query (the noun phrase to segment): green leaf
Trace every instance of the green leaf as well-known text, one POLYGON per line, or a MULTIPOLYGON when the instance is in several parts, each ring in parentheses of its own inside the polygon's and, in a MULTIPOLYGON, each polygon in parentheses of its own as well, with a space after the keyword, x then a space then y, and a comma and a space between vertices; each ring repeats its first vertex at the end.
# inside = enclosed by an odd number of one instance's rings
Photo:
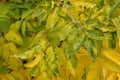
POLYGON ((22 21, 20 20, 21 21, 16 21, 13 27, 14 28, 18 31, 20 30, 22 21))
POLYGON ((58 69, 59 65, 58 67, 58 59, 57 58, 58 54, 56 54, 52 47, 49 47, 46 52, 46 60, 48 64, 52 70, 55 75, 60 76, 60 73, 58 69))
POLYGON ((30 75, 31 76, 36 77, 38 74, 40 70, 39 65, 40 64, 37 65, 31 69, 29 73, 30 75))
POLYGON ((119 27, 120 25, 119 24, 120 20, 120 16, 113 18, 112 21, 115 27, 119 27))
POLYGON ((57 28, 53 28, 53 29, 49 34, 47 38, 50 43, 54 46, 57 46, 58 45, 60 40, 58 35, 56 35, 60 32, 58 31, 61 31, 61 27, 55 27, 57 28))
POLYGON ((110 32, 109 35, 108 44, 109 42, 109 47, 114 49, 116 47, 116 43, 117 39, 116 32, 110 32))
POLYGON ((23 12, 21 16, 21 19, 26 19, 24 18, 28 17, 31 13, 32 15, 33 9, 29 9, 29 10, 23 12))
POLYGON ((33 4, 29 2, 25 2, 27 3, 17 5, 17 7, 23 9, 23 10, 26 9, 31 9, 31 7, 33 4))
POLYGON ((29 22, 27 21, 26 23, 27 29, 31 31, 36 32, 35 30, 29 22))
POLYGON ((110 18, 113 14, 113 13, 118 6, 119 6, 120 2, 120 0, 116 0, 115 2, 111 7, 109 12, 110 18))
POLYGON ((85 28, 89 30, 93 30, 97 25, 98 27, 98 19, 94 18, 96 19, 89 19, 85 21, 85 28))
POLYGON ((10 2, 19 3, 23 3, 23 1, 21 0, 10 0, 10 2))
POLYGON ((62 28, 61 31, 58 32, 58 37, 59 35, 60 41, 61 41, 65 40, 69 35, 73 28, 73 25, 72 24, 68 24, 66 25, 64 20, 63 20, 59 22, 58 21, 58 26, 62 28), (62 22, 63 22, 63 23, 62 24, 62 22))
POLYGON ((44 54, 43 53, 42 60, 40 62, 40 71, 42 74, 42 75, 44 78, 46 80, 50 79, 50 78, 53 74, 51 69, 48 64, 48 62, 47 62, 44 54))
POLYGON ((75 70, 77 66, 77 64, 78 62, 75 54, 74 54, 70 56, 69 57, 67 60, 67 67, 70 71, 73 76, 75 76, 75 70))
POLYGON ((32 15, 33 18, 38 17, 44 13, 45 12, 43 8, 44 7, 38 7, 37 5, 37 9, 35 9, 32 15))
POLYGON ((68 42, 65 49, 65 52, 67 56, 74 54, 75 54, 79 51, 80 47, 82 47, 84 43, 86 36, 86 34, 82 34, 82 35, 78 33, 78 32, 77 28, 76 30, 74 30, 69 34, 70 36, 68 38, 68 42))
POLYGON ((8 32, 10 28, 10 18, 1 18, 0 16, 0 32, 8 32))
POLYGON ((87 36, 90 38, 97 40, 103 40, 104 38, 104 37, 99 35, 98 31, 94 30, 88 30, 87 32, 87 36))
POLYGON ((86 46, 88 53, 89 57, 90 56, 93 61, 97 60, 96 59, 95 55, 94 54, 93 47, 94 49, 94 44, 93 40, 87 40, 86 42, 86 46))
POLYGON ((36 52, 41 52, 43 49, 44 48, 40 46, 42 45, 38 45, 34 47, 29 50, 24 51, 19 53, 20 54, 15 54, 14 56, 18 58, 24 59, 28 59, 32 57, 33 57, 36 52))
MULTIPOLYGON (((100 40, 94 40, 95 47, 93 48, 96 49, 96 57, 100 57, 100 56, 102 52, 103 46, 103 42, 100 40)), ((95 52, 95 51, 94 50, 94 52, 95 52)))
POLYGON ((43 36, 45 35, 42 35, 42 32, 40 33, 36 36, 35 40, 33 40, 33 41, 27 50, 23 51, 22 51, 18 54, 17 54, 14 56, 22 59, 28 59, 32 57, 34 57, 32 56, 36 53, 39 53, 43 51, 44 51, 44 49, 48 46, 48 42, 45 40, 43 36))
POLYGON ((9 12, 10 8, 10 7, 6 5, 8 4, 0 4, 0 12, 1 10, 0 16, 1 14, 5 14, 5 15, 9 12))
POLYGON ((26 30, 27 28, 26 23, 27 22, 23 21, 21 29, 22 36, 25 37, 26 35, 26 30))
MULTIPOLYGON (((21 16, 20 15, 20 9, 17 8, 9 11, 9 15, 13 17, 12 18, 19 20, 21 16)), ((11 6, 11 5, 10 4, 10 6, 11 6)))
POLYGON ((8 67, 6 66, 0 66, 0 74, 3 74, 11 72, 10 71, 8 67))

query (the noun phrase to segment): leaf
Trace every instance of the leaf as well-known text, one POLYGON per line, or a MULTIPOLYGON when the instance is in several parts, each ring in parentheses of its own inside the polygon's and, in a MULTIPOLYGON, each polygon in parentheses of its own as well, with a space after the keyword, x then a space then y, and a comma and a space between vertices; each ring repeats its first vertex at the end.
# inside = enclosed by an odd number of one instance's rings
MULTIPOLYGON (((11 73, 15 79, 16 80, 25 80, 24 73, 23 73, 16 71, 12 71, 11 73)), ((29 78, 28 77, 28 79, 29 79, 29 78)))
POLYGON ((44 54, 42 54, 42 58, 40 62, 40 72, 41 72, 44 79, 46 80, 51 79, 49 78, 53 75, 52 71, 47 62, 44 54))
POLYGON ((120 55, 112 49, 108 49, 103 51, 103 55, 100 60, 101 60, 101 62, 105 68, 110 69, 112 71, 120 72, 120 55))
POLYGON ((86 36, 86 34, 82 34, 82 35, 79 34, 77 29, 73 29, 73 31, 72 29, 69 35, 70 35, 68 38, 68 42, 65 49, 65 53, 67 56, 68 57, 73 54, 75 54, 79 51, 80 47, 82 47, 84 43, 86 36))
POLYGON ((95 47, 94 47, 95 50, 93 51, 96 52, 96 55, 95 55, 96 57, 100 57, 101 54, 102 52, 102 49, 103 49, 103 42, 101 40, 96 40, 94 41, 95 47), (96 51, 95 51, 96 50, 96 51))
POLYGON ((68 53, 69 55, 74 54, 75 54, 79 51, 80 47, 82 47, 84 44, 85 39, 86 35, 84 34, 79 37, 78 38, 75 42, 72 42, 68 44, 68 53), (69 47, 74 46, 71 48, 69 47), (70 50, 70 51, 69 52, 69 50, 70 50))
POLYGON ((57 46, 58 45, 60 40, 58 35, 62 28, 60 27, 56 27, 52 29, 52 30, 47 37, 48 41, 54 46, 57 46))
POLYGON ((4 76, 0 75, 0 79, 3 80, 9 80, 4 76))
MULTIPOLYGON (((87 54, 87 50, 83 48, 80 48, 80 52, 76 54, 77 60, 78 60, 78 64, 75 70, 75 75, 77 79, 85 78, 86 77, 86 69, 91 63, 92 65, 92 60, 91 59, 87 54), (84 62, 84 60, 85 60, 85 61, 84 62)), ((85 80, 86 80, 87 79, 85 79, 85 80)))
POLYGON ((94 62, 96 59, 96 58, 94 54, 93 48, 94 46, 94 42, 92 40, 88 40, 86 41, 86 45, 88 53, 88 54, 91 58, 94 62))
POLYGON ((11 42, 9 43, 4 44, 7 46, 6 50, 8 50, 13 54, 17 54, 19 52, 15 44, 11 42))
POLYGON ((99 35, 99 33, 95 30, 90 30, 88 31, 87 32, 87 36, 93 39, 99 40, 103 40, 104 38, 104 37, 99 35))
POLYGON ((6 14, 4 15, 8 14, 8 13, 10 9, 9 5, 8 7, 7 4, 0 4, 1 5, 0 8, 1 13, 0 14, 6 14))
POLYGON ((60 76, 60 73, 58 69, 59 65, 58 66, 58 61, 57 57, 58 53, 57 55, 52 47, 49 47, 46 52, 46 60, 48 64, 52 70, 55 75, 60 76))
POLYGON ((120 16, 117 17, 112 19, 112 21, 115 27, 119 27, 120 25, 119 26, 120 18, 119 20, 120 16))
POLYGON ((10 29, 8 33, 5 34, 5 38, 9 41, 15 42, 15 43, 19 45, 23 45, 23 40, 19 32, 14 29, 10 29))
POLYGON ((35 59, 31 61, 27 62, 29 63, 24 64, 25 67, 31 68, 35 66, 40 62, 41 58, 41 54, 44 54, 42 53, 38 54, 36 54, 35 57, 35 59))
POLYGON ((8 6, 11 6, 9 7, 14 6, 12 7, 14 8, 9 11, 9 15, 13 17, 11 18, 17 19, 15 20, 19 20, 21 16, 20 14, 21 12, 19 11, 21 10, 15 7, 18 5, 12 4, 8 6))
MULTIPOLYGON (((2 38, 0 38, 0 46, 1 44, 0 49, 0 57, 1 57, 3 57, 2 56, 3 52, 3 47, 5 44, 5 40, 2 38)), ((0 61, 1 59, 3 58, 0 58, 0 61)), ((1 64, 1 61, 0 62, 1 64)))
POLYGON ((44 79, 42 75, 43 74, 40 74, 36 76, 36 80, 43 80, 44 79))
POLYGON ((16 29, 18 32, 20 30, 22 21, 20 20, 21 21, 16 21, 13 27, 12 25, 11 27, 16 29))
POLYGON ((21 32, 24 38, 26 35, 26 30, 27 28, 26 23, 27 22, 23 21, 21 29, 21 32))
POLYGON ((8 64, 10 69, 18 71, 16 70, 19 70, 23 68, 23 66, 22 61, 20 59, 13 57, 9 57, 9 62, 8 60, 9 63, 8 64))
POLYGON ((74 77, 75 75, 75 70, 77 66, 78 62, 76 57, 74 53, 73 55, 69 56, 69 58, 67 60, 67 66, 68 70, 70 70, 71 73, 74 77))
POLYGON ((28 29, 29 30, 35 32, 37 32, 35 30, 29 22, 27 20, 26 25, 28 29))
POLYGON ((23 1, 21 0, 13 1, 15 0, 10 0, 10 2, 19 3, 23 3, 23 1))
POLYGON ((59 39, 60 37, 60 41, 65 40, 69 35, 72 30, 73 26, 72 24, 68 24, 66 25, 64 20, 63 20, 59 22, 58 23, 57 25, 61 27, 61 29, 58 33, 59 39), (63 23, 62 24, 62 22, 63 22, 63 23), (59 25, 59 23, 60 23, 60 24, 59 25))
POLYGON ((117 75, 114 71, 113 73, 111 73, 107 79, 108 80, 113 80, 117 79, 117 75))
POLYGON ((73 3, 73 5, 78 6, 80 6, 88 8, 92 8, 96 6, 96 4, 94 3, 92 3, 88 1, 84 2, 86 1, 79 1, 81 0, 75 1, 76 0, 71 0, 69 1, 73 3))
POLYGON ((104 77, 102 67, 99 62, 96 62, 92 64, 87 68, 86 80, 104 80, 104 77), (93 75, 94 75, 94 76, 93 77, 93 75))
POLYGON ((0 16, 0 25, 1 23, 0 28, 0 32, 8 32, 10 28, 10 18, 6 19, 8 18, 1 18, 0 16))
POLYGON ((34 9, 28 9, 28 10, 23 12, 21 16, 21 19, 25 19, 27 17, 31 14, 32 14, 33 10, 34 9))
POLYGON ((85 28, 89 30, 93 30, 97 25, 98 27, 98 19, 94 18, 96 19, 89 19, 85 21, 85 28))
POLYGON ((4 76, 9 80, 15 80, 14 76, 10 74, 5 74, 4 76))
POLYGON ((116 43, 117 37, 116 39, 117 35, 116 37, 116 32, 110 32, 108 36, 109 36, 108 43, 109 43, 109 47, 114 49, 116 47, 116 43))
POLYGON ((40 69, 38 65, 35 66, 31 69, 29 73, 30 75, 31 76, 36 77, 39 73, 40 69))
POLYGON ((113 13, 118 6, 119 6, 120 2, 119 0, 116 0, 114 4, 114 5, 111 6, 111 7, 109 12, 110 18, 112 14, 113 16, 113 13))
MULTIPOLYGON (((43 38, 44 39, 38 39, 41 37, 36 37, 36 38, 31 45, 28 50, 27 50, 13 56, 23 59, 28 59, 32 57, 35 53, 41 53, 48 45, 47 41, 43 38), (37 40, 38 40, 38 41, 37 42, 37 40), (35 42, 34 43, 34 41, 35 41, 35 42)), ((38 34, 38 36, 39 36, 39 35, 38 34)))
POLYGON ((35 10, 33 12, 32 16, 33 18, 38 17, 44 13, 44 11, 43 7, 41 7, 37 6, 35 10))
POLYGON ((53 28, 57 22, 58 22, 59 18, 55 10, 53 13, 50 13, 47 19, 46 28, 49 29, 53 28))
POLYGON ((13 57, 13 55, 18 53, 18 50, 15 44, 11 42, 9 43, 7 43, 3 46, 2 51, 2 56, 5 61, 9 61, 10 57, 13 57))
POLYGON ((5 74, 10 72, 9 68, 6 66, 0 66, 0 74, 5 74))

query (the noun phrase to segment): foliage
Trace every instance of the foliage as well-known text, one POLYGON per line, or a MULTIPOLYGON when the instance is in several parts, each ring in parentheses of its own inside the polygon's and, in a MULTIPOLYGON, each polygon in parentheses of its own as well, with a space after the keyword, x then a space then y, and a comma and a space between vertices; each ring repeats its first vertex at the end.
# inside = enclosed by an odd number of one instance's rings
POLYGON ((0 58, 0 80, 119 80, 120 78, 120 20, 120 0, 0 0, 0 58))

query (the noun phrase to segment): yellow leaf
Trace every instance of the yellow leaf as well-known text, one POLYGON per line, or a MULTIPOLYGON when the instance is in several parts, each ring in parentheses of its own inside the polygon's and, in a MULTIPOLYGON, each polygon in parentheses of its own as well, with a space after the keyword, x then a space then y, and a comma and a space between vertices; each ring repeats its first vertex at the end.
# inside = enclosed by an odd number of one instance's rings
POLYGON ((73 2, 72 1, 73 5, 80 6, 88 8, 93 8, 97 5, 94 3, 87 2, 79 1, 75 1, 77 2, 73 2))
POLYGON ((18 53, 18 50, 14 43, 10 42, 11 43, 6 43, 3 47, 2 52, 3 50, 3 54, 2 54, 4 59, 7 61, 8 59, 9 61, 9 57, 13 57, 13 55, 18 53))
POLYGON ((5 33, 5 38, 9 41, 15 42, 16 44, 21 45, 23 44, 23 40, 20 34, 16 29, 13 28, 11 29, 10 30, 6 35, 5 33))
POLYGON ((120 66, 111 60, 103 56, 100 58, 101 63, 103 66, 103 67, 112 71, 115 71, 120 72, 120 66))
POLYGON ((116 80, 117 79, 117 75, 114 71, 113 73, 111 73, 107 79, 108 80, 116 80))
POLYGON ((36 80, 44 80, 43 76, 40 74, 36 76, 35 79, 36 80))
POLYGON ((77 79, 80 79, 81 78, 85 68, 90 65, 91 62, 92 64, 92 61, 88 55, 87 56, 87 51, 86 50, 82 48, 81 50, 80 48, 80 53, 76 53, 78 54, 76 55, 78 60, 78 64, 76 70, 75 71, 75 75, 77 79))
POLYGON ((5 77, 9 80, 15 80, 14 76, 10 74, 5 74, 5 77))
POLYGON ((10 53, 17 54, 18 52, 18 50, 15 44, 11 42, 9 44, 8 42, 8 46, 7 50, 8 49, 12 52, 10 53))
POLYGON ((29 62, 23 65, 26 67, 30 67, 28 68, 33 67, 39 63, 41 59, 41 54, 44 54, 42 53, 35 55, 35 59, 34 60, 29 62))
POLYGON ((0 80, 8 80, 4 75, 0 75, 0 80))
POLYGON ((96 62, 90 65, 87 70, 86 80, 104 80, 103 72, 102 67, 99 62, 100 61, 96 61, 96 62))
POLYGON ((52 80, 57 80, 57 77, 53 75, 51 79, 52 80))
POLYGON ((10 69, 14 70, 18 70, 22 68, 23 66, 22 61, 19 59, 14 57, 10 57, 9 60, 8 64, 10 69))
POLYGON ((25 78, 23 74, 23 73, 18 72, 16 71, 12 71, 11 73, 12 75, 20 80, 25 80, 25 78))
POLYGON ((108 49, 103 51, 103 55, 107 58, 118 64, 120 67, 120 53, 119 55, 116 51, 115 53, 115 50, 111 49, 108 49))
POLYGON ((103 66, 104 67, 112 71, 120 72, 120 54, 119 54, 116 52, 114 52, 116 51, 112 49, 108 49, 103 51, 103 55, 101 56, 100 60, 103 66))
POLYGON ((85 21, 85 14, 81 14, 80 16, 80 20, 83 21, 85 21))
POLYGON ((65 65, 62 65, 59 70, 60 70, 61 76, 57 76, 57 80, 67 80, 67 74, 69 74, 71 73, 67 73, 67 69, 65 65))
POLYGON ((54 13, 50 13, 47 20, 46 27, 48 29, 49 29, 53 28, 58 21, 58 16, 55 10, 54 13))
POLYGON ((120 73, 117 73, 118 80, 120 80, 120 73))

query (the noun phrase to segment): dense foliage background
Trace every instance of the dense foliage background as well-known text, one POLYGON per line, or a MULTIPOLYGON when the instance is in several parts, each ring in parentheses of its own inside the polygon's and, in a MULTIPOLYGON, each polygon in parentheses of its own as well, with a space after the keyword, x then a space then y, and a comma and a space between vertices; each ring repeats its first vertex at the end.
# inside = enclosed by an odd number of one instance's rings
POLYGON ((120 80, 120 0, 0 0, 0 80, 120 80))

